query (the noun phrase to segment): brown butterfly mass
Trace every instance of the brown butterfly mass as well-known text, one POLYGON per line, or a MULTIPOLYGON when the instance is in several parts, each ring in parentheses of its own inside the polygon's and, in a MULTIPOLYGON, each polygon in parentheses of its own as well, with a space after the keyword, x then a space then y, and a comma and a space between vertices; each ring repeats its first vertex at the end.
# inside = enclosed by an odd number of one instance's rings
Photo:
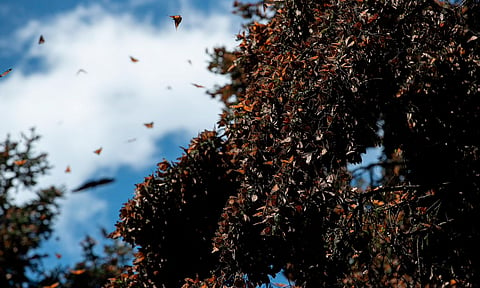
POLYGON ((176 30, 177 28, 178 30, 178 27, 182 20, 182 17, 179 15, 175 15, 173 16, 168 16, 171 17, 174 21, 176 30))

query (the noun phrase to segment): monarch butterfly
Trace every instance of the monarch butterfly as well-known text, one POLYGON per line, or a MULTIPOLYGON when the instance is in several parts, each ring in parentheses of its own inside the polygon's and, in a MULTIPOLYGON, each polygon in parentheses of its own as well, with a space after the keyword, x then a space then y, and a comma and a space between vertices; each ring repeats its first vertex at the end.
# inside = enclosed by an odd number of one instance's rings
POLYGON ((53 284, 48 286, 43 286, 43 288, 55 288, 59 286, 60 284, 61 283, 57 282, 53 284))
POLYGON ((131 56, 130 57, 131 62, 135 63, 139 61, 138 59, 131 56))
POLYGON ((85 73, 86 75, 87 71, 83 69, 79 69, 76 74, 77 75, 79 75, 81 73, 85 73))
POLYGON ((71 170, 70 166, 67 166, 65 170, 65 173, 70 173, 71 171, 71 170))
POLYGON ((43 36, 44 35, 40 35, 39 39, 38 44, 42 44, 46 41, 45 40, 43 36))
POLYGON ((205 86, 193 83, 191 83, 192 85, 198 88, 205 88, 205 86))
POLYGON ((100 153, 101 153, 103 148, 101 147, 93 151, 95 153, 98 155, 100 155, 100 153))
POLYGON ((144 125, 148 128, 153 128, 154 122, 149 122, 151 123, 144 123, 144 125))
POLYGON ((101 185, 105 185, 111 183, 115 181, 115 179, 111 178, 100 178, 102 179, 88 181, 79 187, 71 191, 74 192, 78 192, 84 190, 93 188, 101 185))
POLYGON ((0 73, 0 77, 3 77, 10 73, 12 70, 12 68, 10 68, 8 69, 1 74, 0 73))
POLYGON ((171 17, 174 21, 176 30, 177 28, 178 30, 178 27, 182 20, 182 17, 179 15, 175 15, 173 16, 168 16, 171 17))
POLYGON ((18 160, 14 161, 14 165, 15 164, 19 166, 23 165, 28 161, 25 159, 23 160, 18 160))
POLYGON ((76 275, 80 275, 86 272, 86 270, 84 269, 80 269, 76 270, 70 270, 70 273, 76 275))

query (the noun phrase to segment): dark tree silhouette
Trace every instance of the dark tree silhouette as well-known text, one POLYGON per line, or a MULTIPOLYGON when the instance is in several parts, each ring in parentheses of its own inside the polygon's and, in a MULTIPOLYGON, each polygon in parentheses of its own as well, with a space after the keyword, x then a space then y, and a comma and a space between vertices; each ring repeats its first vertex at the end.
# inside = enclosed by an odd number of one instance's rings
POLYGON ((58 205, 55 201, 63 194, 59 189, 52 187, 36 191, 36 197, 22 204, 15 204, 14 198, 16 194, 35 189, 37 178, 45 173, 49 168, 46 158, 46 154, 34 152, 33 146, 40 137, 32 130, 29 135, 22 134, 22 139, 18 141, 11 140, 10 137, 0 144, 0 265, 0 287, 20 287, 31 280, 25 275, 29 269, 32 273, 39 272, 39 264, 42 258, 46 256, 35 253, 35 249, 46 239, 51 235, 53 219, 58 213, 58 205))
POLYGON ((215 48, 209 69, 217 73, 230 75, 231 82, 209 93, 226 104, 217 131, 204 131, 193 141, 176 163, 160 162, 156 173, 137 186, 134 197, 122 208, 114 237, 121 237, 139 249, 133 266, 111 283, 112 287, 248 287, 270 282, 268 277, 281 271, 298 287, 474 287, 480 283, 480 240, 479 157, 480 111, 479 2, 467 0, 459 4, 430 0, 409 1, 405 0, 388 1, 284 0, 249 4, 235 3, 237 13, 252 20, 238 36, 239 44, 236 51, 215 48), (377 163, 361 168, 371 173, 376 166, 382 168, 383 178, 364 189, 350 186, 352 175, 346 168, 348 163, 359 163, 367 147, 382 147, 384 156, 377 163))
MULTIPOLYGON (((0 287, 53 287, 92 287, 100 287, 108 282, 108 278, 118 277, 124 265, 131 261, 132 255, 132 249, 119 241, 104 245, 104 250, 102 254, 94 253, 95 241, 88 236, 81 244, 84 252, 84 259, 71 267, 57 267, 53 269, 47 270, 43 262, 47 258, 54 255, 40 254, 38 249, 44 241, 52 235, 54 218, 59 214, 58 198, 62 197, 63 191, 54 187, 36 190, 34 197, 19 204, 18 194, 37 189, 37 180, 48 171, 49 167, 45 153, 39 153, 35 151, 35 144, 40 138, 32 128, 29 135, 23 134, 18 142, 8 136, 4 142, 0 143, 0 287)), ((109 233, 103 232, 105 238, 109 233)))
POLYGON ((58 213, 56 200, 62 195, 61 191, 54 187, 37 190, 35 198, 19 205, 14 202, 15 193, 21 193, 34 188, 38 177, 46 173, 49 167, 44 154, 33 151, 34 142, 40 137, 32 130, 30 135, 22 134, 21 141, 12 141, 9 136, 4 142, 0 143, 0 267, 0 287, 20 287, 24 283, 29 283, 26 273, 28 269, 33 273, 38 272, 38 265, 41 258, 45 256, 34 252, 43 240, 48 239, 52 232, 52 221, 58 213))

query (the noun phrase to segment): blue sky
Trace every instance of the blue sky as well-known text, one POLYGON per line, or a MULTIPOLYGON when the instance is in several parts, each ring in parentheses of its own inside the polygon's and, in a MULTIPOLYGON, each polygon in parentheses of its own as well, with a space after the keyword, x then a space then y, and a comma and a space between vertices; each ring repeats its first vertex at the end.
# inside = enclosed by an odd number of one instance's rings
MULTIPOLYGON (((231 14, 233 1, 179 0, 124 0, 118 1, 27 0, 23 1, 0 1, 0 70, 13 69, 10 74, 0 79, 0 136, 3 140, 8 133, 15 139, 33 126, 42 137, 37 149, 49 153, 49 162, 53 167, 49 175, 40 179, 40 188, 54 184, 65 188, 66 196, 61 202, 61 213, 55 225, 55 236, 43 248, 52 254, 47 265, 71 264, 81 259, 80 241, 88 234, 101 239, 100 226, 112 231, 122 204, 133 196, 134 186, 155 171, 156 164, 165 158, 173 161, 182 154, 179 146, 187 146, 190 139, 205 129, 212 129, 219 117, 221 105, 191 83, 196 83, 209 87, 226 82, 224 78, 210 73, 206 69, 208 58, 204 51, 219 46, 235 47, 235 36, 241 29, 241 18, 231 14), (70 192, 86 180, 113 176, 117 180, 110 185, 79 193, 70 192), (183 20, 177 31, 168 15, 182 15, 183 20), (148 129, 142 124, 154 121, 154 129, 148 129), (104 148, 100 156, 92 152, 99 147, 104 148), (45 43, 38 45, 39 36, 44 35, 45 43), (55 259, 54 253, 63 254, 62 259, 55 259), (130 55, 138 59, 136 63, 130 62, 130 55), (71 167, 71 173, 65 173, 66 166, 71 167), (88 72, 76 74, 80 68, 88 72)), ((16 195, 19 202, 29 199, 32 194, 26 191, 16 195)))

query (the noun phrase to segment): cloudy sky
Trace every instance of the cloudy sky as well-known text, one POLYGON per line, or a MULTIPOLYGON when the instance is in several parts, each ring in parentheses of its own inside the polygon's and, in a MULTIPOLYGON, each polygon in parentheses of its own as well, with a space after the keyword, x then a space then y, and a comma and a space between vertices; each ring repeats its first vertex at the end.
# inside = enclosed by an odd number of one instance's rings
MULTIPOLYGON (((182 154, 179 146, 186 146, 191 138, 204 129, 212 129, 219 117, 221 105, 205 93, 206 89, 193 87, 192 82, 209 87, 226 82, 224 78, 208 72, 206 68, 209 58, 204 50, 220 46, 235 47, 235 36, 241 29, 241 18, 231 14, 233 1, 225 0, 103 0, 80 1, 66 0, 0 1, 0 73, 12 67, 12 72, 0 80, 0 139, 4 139, 8 133, 16 140, 33 126, 42 137, 36 150, 48 152, 48 160, 53 167, 48 176, 40 179, 40 187, 46 187, 52 184, 65 187, 66 194, 56 226, 55 240, 50 241, 44 248, 50 252, 63 254, 62 260, 50 256, 49 265, 71 263, 80 260, 81 250, 78 244, 87 234, 100 238, 100 226, 112 231, 122 204, 132 197, 135 183, 139 183, 155 170, 156 164, 164 159, 174 160, 182 154), (117 180, 110 185, 79 193, 70 192, 86 180, 113 176, 117 180), (177 30, 168 15, 182 15, 183 20, 177 30), (151 130, 143 125, 154 121, 154 126, 151 130), (46 41, 42 44, 37 44, 41 34, 46 41), (103 152, 99 155, 92 152, 101 147, 103 152), (68 165, 71 169, 71 173, 64 173, 68 165), (130 57, 136 58, 139 62, 132 62, 130 57)), ((17 195, 19 202, 29 198, 28 192, 17 195)))

